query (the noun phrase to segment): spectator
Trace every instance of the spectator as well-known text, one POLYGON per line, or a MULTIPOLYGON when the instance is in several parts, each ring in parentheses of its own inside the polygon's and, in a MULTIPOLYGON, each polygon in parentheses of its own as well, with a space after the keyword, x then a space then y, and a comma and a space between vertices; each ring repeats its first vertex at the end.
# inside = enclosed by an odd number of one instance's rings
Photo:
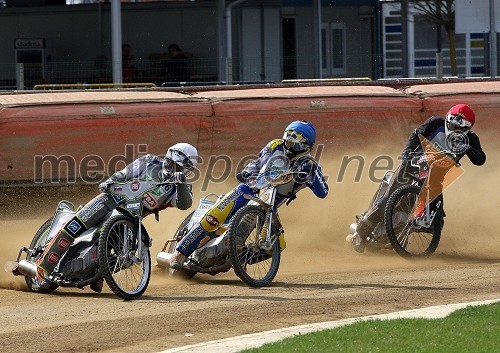
POLYGON ((184 82, 189 81, 190 77, 190 71, 188 65, 188 54, 182 51, 178 44, 173 43, 169 45, 168 50, 168 58, 165 62, 163 66, 167 83, 168 82, 184 82))
POLYGON ((136 73, 135 68, 133 62, 134 60, 132 55, 131 54, 131 46, 128 44, 122 44, 122 79, 123 83, 132 83, 136 81, 136 73))

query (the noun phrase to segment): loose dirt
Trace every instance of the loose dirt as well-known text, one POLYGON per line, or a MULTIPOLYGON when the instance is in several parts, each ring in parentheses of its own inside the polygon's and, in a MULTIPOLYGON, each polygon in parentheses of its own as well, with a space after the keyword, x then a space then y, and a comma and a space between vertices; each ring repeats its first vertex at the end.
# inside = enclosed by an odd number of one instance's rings
MULTIPOLYGON (((494 193, 499 166, 498 159, 490 150, 486 167, 477 168, 464 160, 465 174, 445 192, 446 221, 442 239, 437 251, 429 260, 413 262, 402 259, 393 252, 357 254, 344 239, 355 215, 364 211, 377 187, 369 178, 366 168, 359 182, 354 182, 354 164, 348 168, 344 180, 340 183, 338 174, 342 153, 333 152, 322 160, 324 172, 330 176, 330 194, 325 200, 319 200, 308 190, 301 191, 297 200, 280 210, 286 232, 287 248, 284 252, 279 272, 271 286, 257 289, 247 287, 231 272, 218 276, 198 275, 188 282, 169 278, 163 270, 154 269, 150 286, 141 299, 129 302, 122 301, 105 286, 103 293, 94 293, 88 289, 59 289, 49 296, 28 292, 23 279, 0 273, 0 342, 2 352, 94 352, 155 352, 173 347, 288 326, 384 313, 433 305, 498 298, 500 294, 500 240, 498 232, 500 224, 500 202, 494 193)), ((78 204, 91 199, 97 190, 96 186, 77 188, 54 188, 47 192, 40 192, 29 189, 2 191, 0 227, 0 261, 14 260, 21 245, 28 245, 39 226, 51 215, 59 199, 66 198, 78 204)), ((164 210, 159 223, 146 219, 146 226, 153 239, 153 258, 188 213, 175 210, 164 210)), ((232 182, 210 186, 210 192, 225 192, 236 184, 232 182)), ((195 186, 196 201, 204 194, 195 186)))

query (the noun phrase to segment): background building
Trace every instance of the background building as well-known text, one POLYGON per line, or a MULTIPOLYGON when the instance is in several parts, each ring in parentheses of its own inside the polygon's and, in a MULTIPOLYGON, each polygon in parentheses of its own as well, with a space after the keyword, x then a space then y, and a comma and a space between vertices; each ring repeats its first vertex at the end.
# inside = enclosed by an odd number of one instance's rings
MULTIPOLYGON (((371 78, 436 77, 436 49, 440 40, 443 54, 443 75, 449 76, 448 42, 443 30, 438 42, 436 25, 423 21, 410 5, 407 16, 402 16, 400 1, 354 0, 233 0, 198 0, 194 1, 142 1, 121 3, 121 43, 130 43, 135 82, 151 82, 156 84, 179 85, 179 81, 171 82, 165 71, 169 61, 168 46, 176 42, 186 54, 186 59, 177 63, 187 72, 184 81, 193 83, 238 82, 279 82, 285 79, 371 78), (407 23, 408 39, 404 41, 403 22, 407 23)), ((80 83, 113 82, 113 66, 119 59, 113 62, 112 41, 112 8, 110 3, 87 0, 4 0, 0 12, 0 88, 9 89, 19 86, 20 73, 24 81, 22 86, 29 88, 41 83, 80 83), (24 63, 23 72, 19 73, 17 63, 24 63)), ((485 34, 456 34, 459 76, 487 76, 485 34)))

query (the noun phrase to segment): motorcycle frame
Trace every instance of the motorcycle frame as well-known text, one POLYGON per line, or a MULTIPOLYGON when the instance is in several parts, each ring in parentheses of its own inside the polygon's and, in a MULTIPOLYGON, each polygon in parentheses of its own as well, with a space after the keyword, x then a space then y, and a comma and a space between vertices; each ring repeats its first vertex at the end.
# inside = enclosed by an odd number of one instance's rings
MULTIPOLYGON (((431 165, 447 157, 445 155, 439 159, 428 162, 428 172, 425 178, 420 178, 421 167, 418 161, 420 157, 416 157, 415 160, 411 160, 411 165, 419 169, 416 174, 408 173, 408 176, 413 180, 412 184, 420 187, 425 193, 425 209, 424 213, 423 218, 421 217, 415 221, 416 225, 424 227, 430 227, 432 224, 441 206, 442 201, 438 201, 435 206, 436 210, 435 211, 431 211, 430 205, 433 200, 430 200, 430 188, 429 181, 432 175, 431 172, 432 170, 431 165)), ((456 165, 460 165, 459 163, 455 163, 456 165)))

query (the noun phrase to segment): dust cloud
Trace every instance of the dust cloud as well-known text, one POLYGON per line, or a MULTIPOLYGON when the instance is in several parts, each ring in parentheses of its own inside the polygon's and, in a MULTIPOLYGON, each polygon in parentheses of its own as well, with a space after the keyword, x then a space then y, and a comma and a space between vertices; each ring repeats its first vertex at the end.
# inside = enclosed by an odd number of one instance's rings
MULTIPOLYGON (((357 254, 345 240, 349 226, 354 221, 355 215, 364 212, 379 184, 370 179, 370 167, 379 156, 386 155, 396 160, 401 150, 388 145, 373 145, 357 151, 326 151, 321 160, 322 170, 329 178, 330 194, 324 199, 317 199, 309 189, 302 190, 291 204, 280 209, 280 216, 285 229, 287 247, 283 254, 279 273, 304 273, 373 271, 390 268, 432 266, 440 263, 459 262, 495 261, 500 259, 500 238, 498 232, 500 228, 500 200, 496 194, 496 185, 500 163, 500 144, 492 135, 485 134, 486 138, 482 137, 482 144, 487 156, 487 164, 477 168, 465 157, 461 163, 466 172, 444 192, 446 218, 441 242, 435 254, 425 261, 412 262, 401 258, 393 251, 374 252, 357 254), (350 162, 341 169, 343 158, 359 155, 366 162, 357 181, 357 162, 350 162)), ((26 189, 15 194, 2 194, 0 226, 1 232, 0 262, 4 264, 7 260, 14 260, 21 246, 28 245, 38 228, 52 213, 60 199, 72 201, 77 205, 91 199, 97 192, 97 186, 87 186, 79 189, 60 188, 41 194, 35 190, 26 189)), ((167 239, 172 236, 180 223, 196 206, 201 198, 209 192, 218 194, 227 192, 237 184, 234 179, 224 183, 210 184, 207 192, 201 192, 201 182, 194 184, 194 206, 188 211, 169 209, 160 212, 160 222, 156 222, 152 216, 145 219, 145 225, 154 242, 151 251, 153 262, 167 239)), ((26 290, 24 279, 0 271, 0 288, 26 290)), ((176 283, 163 270, 153 269, 151 285, 159 285, 176 283)), ((381 178, 385 172, 381 169, 374 172, 374 176, 381 178)), ((235 276, 232 271, 220 276, 235 276)), ((384 166, 384 162, 379 162, 378 167, 384 166)))

